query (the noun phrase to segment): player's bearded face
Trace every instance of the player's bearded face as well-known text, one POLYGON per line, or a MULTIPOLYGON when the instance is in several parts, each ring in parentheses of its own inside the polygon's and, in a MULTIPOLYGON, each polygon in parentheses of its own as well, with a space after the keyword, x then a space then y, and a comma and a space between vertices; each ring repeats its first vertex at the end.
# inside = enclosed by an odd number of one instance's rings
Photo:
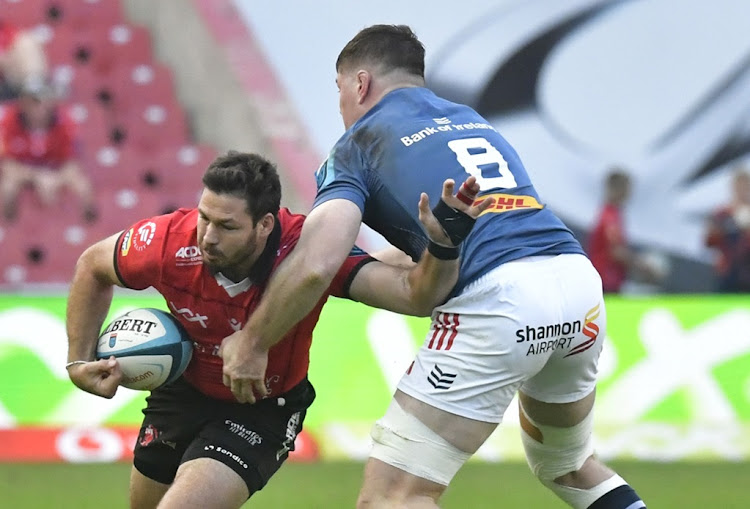
POLYGON ((199 212, 197 227, 198 243, 204 263, 213 269, 222 272, 230 278, 232 274, 243 278, 265 246, 261 223, 256 224, 246 210, 246 203, 244 199, 229 194, 218 194, 205 189, 198 204, 199 212))

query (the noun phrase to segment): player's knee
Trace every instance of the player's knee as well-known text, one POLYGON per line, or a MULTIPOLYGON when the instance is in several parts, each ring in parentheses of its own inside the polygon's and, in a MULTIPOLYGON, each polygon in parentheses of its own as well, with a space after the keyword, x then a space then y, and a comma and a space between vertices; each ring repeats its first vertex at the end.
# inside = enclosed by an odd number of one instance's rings
POLYGON ((543 425, 536 422, 527 415, 521 404, 521 434, 528 464, 535 476, 544 481, 552 481, 568 474, 579 470, 594 451, 592 433, 593 412, 589 413, 581 422, 571 427, 559 427, 543 425))
POLYGON ((582 468, 592 456, 594 451, 592 435, 593 411, 576 426, 564 428, 541 425, 528 416, 521 405, 521 429, 522 439, 528 463, 535 476, 560 498, 576 509, 598 508, 645 508, 645 505, 624 479, 599 463, 600 468, 589 468, 592 464, 588 465, 584 473, 582 468))

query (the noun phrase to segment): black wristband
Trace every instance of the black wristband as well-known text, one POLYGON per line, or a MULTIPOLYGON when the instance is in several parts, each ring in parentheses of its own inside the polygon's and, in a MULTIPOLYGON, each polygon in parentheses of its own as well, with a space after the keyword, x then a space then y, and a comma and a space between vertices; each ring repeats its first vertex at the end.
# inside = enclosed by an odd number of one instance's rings
POLYGON ((460 252, 458 247, 448 247, 440 245, 436 243, 429 239, 427 249, 431 255, 437 259, 442 260, 454 260, 458 258, 460 252))
POLYGON ((459 210, 452 208, 441 199, 431 211, 438 221, 446 234, 454 245, 458 245, 468 236, 472 229, 476 220, 467 214, 459 210))

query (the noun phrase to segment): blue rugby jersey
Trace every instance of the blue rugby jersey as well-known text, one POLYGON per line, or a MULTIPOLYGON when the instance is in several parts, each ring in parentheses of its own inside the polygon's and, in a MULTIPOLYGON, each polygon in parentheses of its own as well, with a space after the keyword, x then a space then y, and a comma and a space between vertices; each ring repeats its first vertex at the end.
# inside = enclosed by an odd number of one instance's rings
POLYGON ((585 252, 561 220, 542 204, 518 155, 508 142, 482 117, 469 107, 444 100, 424 87, 400 88, 389 93, 342 136, 316 174, 318 192, 314 206, 339 198, 350 200, 361 208, 364 223, 382 235, 392 244, 418 260, 429 242, 417 216, 420 192, 427 192, 433 206, 440 198, 443 180, 451 177, 458 185, 473 174, 481 185, 480 197, 494 196, 496 204, 481 215, 470 235, 463 243, 460 275, 454 294, 472 281, 501 264, 527 256, 585 252))

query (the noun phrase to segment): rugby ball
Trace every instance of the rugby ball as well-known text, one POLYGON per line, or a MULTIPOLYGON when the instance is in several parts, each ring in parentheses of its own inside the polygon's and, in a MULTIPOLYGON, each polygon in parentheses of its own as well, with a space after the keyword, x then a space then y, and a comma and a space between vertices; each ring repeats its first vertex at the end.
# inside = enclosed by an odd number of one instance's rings
POLYGON ((124 375, 120 385, 135 390, 151 390, 177 379, 184 371, 192 357, 192 342, 181 324, 168 312, 151 308, 140 308, 128 312, 113 319, 104 330, 98 339, 96 355, 97 359, 106 359, 112 356, 116 357, 124 375))

